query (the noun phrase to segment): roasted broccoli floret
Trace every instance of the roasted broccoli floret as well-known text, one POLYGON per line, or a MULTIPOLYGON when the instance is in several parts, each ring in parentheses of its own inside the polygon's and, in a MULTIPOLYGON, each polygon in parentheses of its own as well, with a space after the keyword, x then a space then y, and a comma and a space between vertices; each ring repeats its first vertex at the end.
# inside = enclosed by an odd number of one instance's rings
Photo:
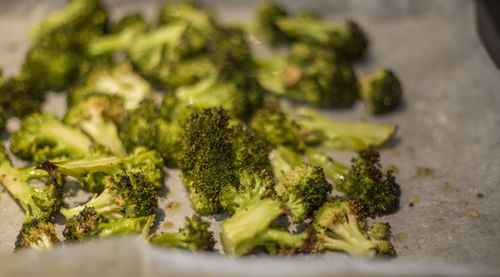
POLYGON ((291 201, 285 203, 272 196, 272 180, 268 177, 262 177, 257 174, 249 174, 241 172, 240 187, 230 186, 226 186, 223 195, 224 206, 233 211, 232 217, 223 221, 220 234, 222 245, 226 254, 233 256, 238 256, 250 253, 256 246, 263 246, 274 245, 280 248, 296 248, 300 250, 309 235, 305 233, 299 234, 292 234, 287 231, 272 228, 271 225, 276 218, 288 211, 292 212, 296 210, 296 203, 291 201))
POLYGON ((269 156, 269 159, 272 166, 273 172, 274 177, 279 181, 283 180, 285 175, 290 172, 294 170, 294 168, 305 162, 300 154, 291 148, 283 146, 278 146, 272 150, 269 156))
POLYGON ((83 185, 86 190, 99 193, 104 189, 103 178, 107 175, 112 175, 120 173, 123 171, 140 170, 143 174, 157 191, 163 187, 163 173, 160 169, 164 162, 156 151, 138 147, 133 153, 127 156, 115 157, 117 156, 105 156, 89 157, 84 159, 54 162, 50 162, 46 160, 37 166, 38 169, 43 169, 53 174, 60 174, 74 177, 83 181, 83 185))
POLYGON ((63 121, 70 126, 78 127, 93 139, 94 142, 105 147, 109 151, 117 155, 124 155, 126 151, 118 135, 118 131, 115 122, 119 121, 127 113, 123 106, 123 102, 121 98, 113 96, 97 94, 91 95, 77 103, 68 110, 63 121))
POLYGON ((0 145, 0 181, 9 192, 19 203, 26 213, 25 223, 34 219, 49 220, 59 211, 62 205, 62 184, 59 180, 50 178, 45 172, 29 168, 13 168, 8 158, 4 148, 0 145), (43 188, 31 186, 27 181, 35 179, 45 179, 47 185, 43 188))
POLYGON ((91 200, 82 205, 70 208, 61 209, 61 213, 68 219, 78 214, 87 207, 94 207, 97 213, 111 219, 143 217, 155 214, 157 207, 157 188, 138 170, 129 170, 104 178, 103 181, 105 188, 99 195, 95 195, 91 200))
POLYGON ((24 119, 19 130, 13 133, 10 148, 13 153, 22 159, 38 161, 55 158, 63 156, 72 157, 82 157, 89 156, 91 152, 92 141, 83 133, 78 129, 66 125, 53 115, 48 113, 40 114, 36 113, 24 119))
POLYGON ((359 157, 352 159, 352 164, 351 168, 341 165, 325 155, 317 151, 310 149, 306 152, 312 164, 325 168, 325 172, 326 176, 335 182, 335 190, 344 193, 347 197, 360 200, 366 204, 367 208, 367 215, 372 217, 387 214, 393 212, 398 209, 399 205, 400 188, 390 170, 385 173, 382 170, 379 153, 375 150, 371 148, 359 152, 359 157))
POLYGON ((317 246, 317 250, 331 250, 344 251, 354 256, 369 258, 386 255, 390 256, 394 256, 395 252, 389 240, 387 240, 389 226, 386 224, 376 223, 372 229, 367 233, 365 231, 365 225, 362 221, 363 217, 363 206, 353 200, 347 200, 340 198, 336 198, 324 204, 316 213, 313 224, 317 232, 316 236, 318 241, 317 246))
POLYGON ((133 14, 128 14, 124 16, 113 26, 112 27, 112 33, 118 33, 127 28, 130 26, 137 24, 142 24, 146 27, 149 27, 146 25, 148 25, 142 14, 138 13, 131 13, 133 14))
POLYGON ((340 122, 328 118, 309 108, 299 108, 295 110, 296 121, 306 132, 310 136, 307 140, 323 147, 338 150, 360 150, 368 148, 370 146, 380 146, 395 134, 397 127, 394 125, 390 125, 370 123, 362 121, 355 123, 340 122))
POLYGON ((149 239, 152 243, 162 247, 188 249, 192 251, 212 251, 214 247, 215 242, 213 238, 213 234, 208 230, 209 224, 202 220, 201 216, 194 216, 191 218, 186 218, 186 222, 185 227, 174 233, 162 233, 154 235, 149 239))
POLYGON ((39 112, 42 104, 45 98, 46 92, 45 90, 38 81, 25 74, 20 74, 20 75, 6 79, 0 87, 0 105, 3 109, 4 114, 6 117, 15 116, 19 118, 23 118, 28 115, 35 112, 39 112))
POLYGON ((233 143, 234 164, 237 171, 241 171, 244 170, 250 173, 256 172, 257 173, 264 170, 271 172, 271 165, 269 160, 269 156, 271 149, 271 145, 266 141, 257 135, 255 131, 250 127, 241 123, 233 127, 233 130, 231 139, 233 143))
POLYGON ((77 214, 67 220, 63 234, 67 242, 68 241, 81 241, 98 237, 102 238, 114 235, 137 234, 141 234, 145 239, 149 234, 149 228, 153 225, 154 215, 133 218, 117 219, 111 220, 102 215, 93 207, 86 207, 77 214))
POLYGON ((381 69, 372 75, 364 78, 361 83, 361 96, 366 105, 369 112, 373 114, 380 114, 389 112, 393 110, 398 106, 402 96, 402 87, 400 82, 396 75, 391 70, 381 69))
POLYGON ((228 124, 229 118, 226 112, 221 108, 212 108, 195 112, 186 120, 180 135, 181 147, 182 151, 179 157, 179 164, 185 184, 188 188, 193 207, 196 212, 203 215, 216 213, 220 211, 219 196, 221 190, 223 186, 237 183, 234 166, 231 136, 231 130, 228 124))
POLYGON ((54 245, 60 242, 56 235, 55 228, 53 224, 47 221, 40 219, 33 219, 33 220, 23 223, 22 228, 20 232, 17 237, 15 244, 15 251, 23 249, 30 248, 38 250, 47 250, 51 249, 54 245))
POLYGON ((277 21, 283 18, 287 18, 288 14, 286 10, 282 7, 274 3, 267 2, 269 3, 263 3, 258 6, 255 15, 255 35, 266 43, 267 43, 273 46, 289 43, 291 39, 288 35, 281 30, 277 25, 277 21))
POLYGON ((314 44, 323 48, 330 49, 341 57, 349 61, 355 60, 364 56, 368 46, 368 39, 357 23, 353 21, 348 21, 344 23, 327 22, 316 16, 312 16, 309 14, 303 14, 303 16, 283 18, 278 19, 276 23, 279 29, 284 33, 296 41, 314 44))
POLYGON ((322 205, 326 201, 328 196, 332 189, 332 186, 327 182, 322 168, 305 163, 302 163, 284 175, 283 179, 276 184, 274 188, 280 198, 281 199, 286 202, 297 202, 301 207, 296 211, 291 211, 292 222, 302 222, 306 217, 310 215, 322 205))

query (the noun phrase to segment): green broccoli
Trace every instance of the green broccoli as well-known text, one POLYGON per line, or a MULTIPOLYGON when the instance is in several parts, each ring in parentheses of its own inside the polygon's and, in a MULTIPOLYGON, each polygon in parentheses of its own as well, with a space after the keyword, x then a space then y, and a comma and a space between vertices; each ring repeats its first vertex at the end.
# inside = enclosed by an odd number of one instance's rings
POLYGON ((91 95, 75 104, 74 106, 70 107, 65 116, 64 121, 68 125, 79 128, 92 138, 94 142, 105 147, 105 149, 117 155, 124 155, 126 151, 119 137, 117 127, 114 122, 121 120, 127 113, 123 106, 123 102, 121 98, 114 96, 95 94, 97 95, 91 95))
POLYGON ((86 207, 77 214, 67 220, 63 234, 67 242, 68 241, 80 241, 90 239, 97 237, 101 238, 115 235, 134 234, 141 234, 142 237, 146 238, 149 234, 149 230, 153 224, 154 219, 154 215, 133 218, 117 219, 111 220, 102 215, 93 207, 86 207))
POLYGON ((118 33, 127 28, 130 26, 137 24, 142 24, 148 28, 147 24, 148 25, 142 14, 138 13, 131 13, 133 14, 128 14, 124 16, 113 26, 112 25, 111 32, 114 33, 118 33))
POLYGON ((72 157, 85 157, 91 154, 92 141, 84 134, 79 130, 66 125, 53 115, 48 113, 40 114, 36 113, 31 115, 23 120, 20 129, 13 133, 10 148, 12 153, 23 159, 38 161, 55 158, 63 156, 72 157))
POLYGON ((338 150, 360 150, 368 148, 370 146, 380 146, 393 136, 397 128, 395 125, 389 125, 370 123, 362 121, 355 123, 349 123, 336 121, 323 116, 314 110, 307 108, 299 108, 295 110, 296 122, 311 136, 308 140, 314 142, 313 144, 318 144, 323 147, 338 150))
POLYGON ((237 183, 233 159, 231 135, 231 130, 229 127, 229 117, 223 108, 213 108, 194 112, 185 122, 180 135, 181 147, 182 151, 179 156, 179 164, 185 184, 188 188, 193 207, 196 212, 203 215, 218 213, 221 209, 219 202, 219 195, 223 186, 237 183))
POLYGON ((186 222, 185 227, 174 233, 162 233, 154 235, 150 239, 151 243, 162 247, 175 248, 188 249, 192 251, 213 251, 215 242, 213 238, 213 234, 208 230, 209 224, 202 220, 201 216, 194 216, 191 218, 186 218, 186 222))
POLYGON ((56 235, 55 228, 53 224, 47 221, 40 219, 34 219, 30 221, 23 223, 22 228, 20 232, 17 237, 15 244, 15 250, 17 251, 23 249, 30 248, 38 250, 47 250, 51 249, 54 245, 60 242, 56 235))
POLYGON ((363 218, 363 206, 352 200, 345 200, 341 198, 336 198, 324 204, 316 213, 313 224, 316 231, 317 245, 317 250, 331 250, 344 251, 354 256, 369 258, 386 255, 390 256, 394 256, 395 252, 391 243, 387 240, 389 226, 386 224, 376 223, 372 229, 367 233, 365 231, 365 224, 361 221, 363 218))
POLYGON ((267 2, 269 3, 263 3, 258 6, 255 15, 255 35, 266 43, 275 46, 282 44, 286 44, 290 42, 291 38, 278 27, 277 21, 283 18, 288 18, 288 14, 286 10, 282 7, 274 3, 267 2))
POLYGON ((122 172, 102 179, 106 188, 99 195, 95 195, 92 199, 82 205, 70 208, 65 208, 61 209, 61 213, 68 219, 78 214, 87 207, 94 207, 98 214, 113 219, 143 217, 156 214, 158 197, 157 196, 157 189, 146 177, 139 169, 122 172))
POLYGON ((393 110, 398 106, 402 96, 402 87, 400 81, 392 71, 385 69, 380 69, 371 76, 368 76, 363 79, 361 83, 361 96, 366 105, 369 112, 373 114, 380 114, 389 112, 393 110))
POLYGON ((250 127, 241 123, 232 128, 233 130, 231 139, 233 144, 234 165, 236 170, 240 171, 244 170, 251 173, 265 170, 269 172, 271 171, 271 166, 269 156, 271 149, 271 145, 266 141, 257 135, 255 131, 250 127))
POLYGON ((270 153, 269 158, 272 168, 274 177, 279 181, 283 180, 286 174, 294 170, 298 166, 304 162, 304 160, 300 154, 295 151, 291 148, 279 145, 274 149, 270 153))
POLYGON ((56 213, 58 213, 62 205, 62 185, 61 180, 50 178, 45 172, 29 168, 13 168, 8 158, 3 146, 0 146, 0 181, 9 192, 13 198, 17 200, 26 213, 25 222, 33 221, 33 219, 48 220, 52 219, 56 213), (42 188, 31 186, 28 182, 29 180, 46 179, 46 186, 42 188))
POLYGON ((118 24, 115 29, 113 33, 100 36, 94 38, 90 41, 87 46, 87 53, 91 56, 102 56, 110 54, 121 51, 126 51, 131 43, 136 39, 141 36, 142 33, 146 31, 147 27, 147 23, 141 18, 141 19, 134 17, 124 17, 118 24))
POLYGON ((349 198, 358 199, 365 203, 367 207, 367 215, 372 217, 391 213, 398 209, 399 205, 400 188, 390 170, 384 174, 381 167, 379 153, 372 148, 359 152, 359 157, 352 159, 352 164, 351 169, 334 161, 323 153, 310 149, 306 151, 311 163, 324 168, 326 176, 334 181, 336 190, 343 193, 349 198))
POLYGON ((282 248, 293 248, 300 249, 304 244, 308 236, 308 233, 296 234, 292 234, 287 231, 272 228, 271 225, 276 218, 288 211, 293 212, 297 210, 297 203, 291 201, 284 203, 272 196, 272 179, 256 174, 250 174, 241 172, 240 187, 229 186, 225 186, 223 201, 225 206, 234 211, 232 217, 227 219, 222 222, 220 234, 222 246, 226 254, 233 256, 248 254, 257 246, 266 246, 273 245, 282 248))
POLYGON ((14 116, 22 119, 22 118, 35 112, 39 112, 46 95, 46 90, 42 87, 40 82, 32 77, 22 73, 17 76, 6 79, 0 87, 0 105, 4 112, 6 117, 14 116))

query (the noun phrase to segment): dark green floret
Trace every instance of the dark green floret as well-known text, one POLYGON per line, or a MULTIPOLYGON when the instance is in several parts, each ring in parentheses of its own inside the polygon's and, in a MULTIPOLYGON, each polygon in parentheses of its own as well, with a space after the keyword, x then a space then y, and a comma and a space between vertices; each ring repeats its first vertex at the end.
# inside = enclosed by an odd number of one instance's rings
POLYGON ((249 126, 241 123, 233 127, 233 130, 231 139, 233 144, 234 162, 235 169, 238 171, 244 170, 251 173, 255 172, 257 173, 264 170, 271 172, 271 165, 269 159, 269 154, 271 150, 271 145, 263 139, 249 126))
POLYGON ((290 37, 279 28, 277 24, 277 21, 283 18, 287 18, 288 14, 284 8, 275 3, 267 2, 269 3, 263 3, 258 6, 255 15, 255 33, 258 38, 271 45, 276 46, 282 44, 286 44, 290 42, 290 37))
POLYGON ((52 247, 60 242, 56 235, 55 228, 53 224, 47 221, 40 219, 35 219, 28 222, 24 222, 21 230, 17 237, 15 244, 15 249, 16 251, 29 248, 37 250, 48 250, 52 249, 52 247))
POLYGON ((361 95, 366 105, 369 112, 373 114, 380 114, 389 112, 393 110, 398 106, 402 96, 402 87, 400 82, 396 75, 391 70, 381 69, 372 75, 364 78, 361 83, 361 95))
POLYGON ((162 247, 186 249, 193 251, 213 251, 215 242, 213 238, 213 234, 208 230, 209 224, 202 220, 201 216, 194 216, 191 218, 186 218, 186 223, 184 227, 175 233, 162 233, 154 235, 150 239, 151 243, 155 244, 162 247))

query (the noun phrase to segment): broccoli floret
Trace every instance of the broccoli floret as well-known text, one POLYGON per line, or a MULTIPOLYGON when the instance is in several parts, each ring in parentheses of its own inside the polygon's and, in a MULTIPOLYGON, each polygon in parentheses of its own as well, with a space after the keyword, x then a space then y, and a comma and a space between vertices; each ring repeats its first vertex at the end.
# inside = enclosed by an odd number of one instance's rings
POLYGON ((309 108, 299 108, 295 110, 296 121, 303 129, 307 130, 308 135, 313 137, 307 139, 323 147, 338 150, 360 150, 368 148, 370 146, 380 146, 394 135, 397 128, 396 125, 390 125, 370 123, 362 121, 355 123, 340 122, 328 118, 309 108))
POLYGON ((310 215, 322 205, 326 201, 328 196, 332 189, 332 186, 327 182, 322 167, 314 166, 306 163, 302 163, 294 168, 293 170, 286 173, 281 181, 276 184, 274 188, 280 198, 281 199, 286 202, 298 202, 301 206, 298 211, 291 211, 291 215, 293 222, 302 222, 306 217, 310 215))
POLYGON ((124 17, 118 24, 115 29, 113 33, 93 38, 89 43, 87 47, 87 53, 91 56, 101 56, 121 51, 126 51, 131 43, 141 35, 147 28, 147 24, 144 20, 133 17, 124 17))
POLYGON ((58 213, 62 205, 62 184, 59 180, 50 178, 45 172, 29 168, 13 168, 8 158, 4 148, 0 145, 0 181, 9 192, 19 203, 26 213, 25 223, 34 219, 48 220, 52 219, 55 214, 58 213), (35 179, 46 179, 46 186, 42 188, 31 186, 27 181, 35 179))
POLYGON ((368 45, 368 39, 357 23, 353 21, 348 21, 344 23, 327 22, 316 16, 311 16, 307 14, 298 17, 290 18, 279 18, 276 23, 279 29, 296 41, 314 44, 323 48, 330 49, 341 57, 349 61, 355 60, 361 58, 366 52, 368 45))
POLYGON ((135 234, 140 234, 145 238, 149 235, 149 230, 153 224, 154 219, 154 215, 145 216, 141 217, 110 220, 102 215, 93 207, 86 207, 75 215, 67 220, 63 234, 67 242, 68 241, 80 241, 97 237, 102 238, 114 235, 135 234))
POLYGON ((51 173, 71 176, 84 181, 84 188, 89 191, 99 193, 104 189, 102 179, 107 175, 119 174, 122 171, 140 170, 156 190, 163 188, 163 173, 161 169, 163 162, 159 154, 155 151, 139 147, 134 150, 131 155, 118 157, 114 156, 105 156, 89 157, 84 159, 55 162, 44 161, 37 166, 38 169, 43 169, 51 173))
POLYGON ((248 174, 242 171, 241 176, 241 185, 237 188, 233 186, 226 186, 225 195, 224 199, 229 203, 224 204, 234 210, 232 217, 223 221, 221 227, 221 242, 226 254, 233 256, 237 256, 250 253, 257 246, 276 245, 282 248, 295 248, 300 249, 306 240, 308 235, 306 233, 298 234, 292 234, 286 231, 271 228, 271 223, 278 217, 286 212, 295 210, 294 203, 289 202, 283 203, 272 196, 272 180, 267 177, 262 177, 257 174, 248 174))
POLYGON ((271 162, 274 177, 279 181, 283 180, 286 174, 292 171, 298 166, 304 162, 304 160, 300 154, 299 154, 291 148, 283 146, 278 146, 272 150, 269 156, 270 164, 271 162))
POLYGON ((340 192, 344 193, 347 197, 360 200, 366 204, 367 208, 367 215, 372 217, 387 214, 393 212, 398 209, 399 205, 400 188, 390 170, 384 174, 380 162, 380 157, 378 152, 372 148, 359 152, 359 157, 352 159, 352 164, 351 169, 334 161, 326 155, 310 149, 306 152, 312 164, 325 168, 325 174, 335 182, 335 189, 340 192))
POLYGON ((125 63, 111 68, 98 68, 92 71, 87 78, 84 85, 71 90, 68 95, 68 106, 70 107, 90 96, 96 94, 102 94, 119 97, 123 99, 123 104, 125 109, 130 110, 136 109, 142 101, 150 96, 151 92, 151 87, 149 83, 137 74, 134 71, 130 64, 125 63))
POLYGON ((30 221, 23 223, 22 228, 20 232, 17 237, 15 244, 15 251, 23 249, 30 248, 38 250, 47 250, 51 249, 54 245, 60 242, 56 235, 55 228, 53 224, 47 221, 40 219, 34 219, 30 221))
POLYGON ((282 7, 274 3, 263 3, 258 6, 255 15, 255 33, 257 37, 261 39, 265 42, 273 46, 289 43, 291 39, 288 35, 281 30, 277 25, 277 21, 283 18, 287 18, 288 14, 286 10, 282 7))
POLYGON ((66 125, 53 115, 48 113, 40 114, 36 113, 24 119, 19 130, 13 133, 10 148, 12 153, 23 159, 38 161, 64 156, 71 157, 84 157, 90 155, 90 149, 92 145, 92 141, 84 134, 79 130, 66 125))
POLYGON ((213 234, 208 230, 209 224, 202 220, 201 216, 194 216, 191 218, 186 218, 186 222, 185 227, 174 233, 163 233, 157 234, 150 238, 151 242, 159 246, 171 248, 177 248, 188 249, 192 251, 212 251, 214 247, 215 242, 213 238, 213 234))
POLYGON ((271 166, 269 158, 269 154, 271 150, 271 145, 256 134, 252 128, 244 124, 241 123, 233 127, 232 137, 235 169, 238 171, 244 170, 250 173, 257 172, 264 170, 271 172, 271 166))
POLYGON ((313 225, 317 232, 317 246, 318 250, 331 250, 344 251, 354 256, 370 258, 377 256, 387 255, 391 256, 395 255, 392 245, 387 239, 388 235, 388 225, 375 224, 369 233, 365 233, 365 224, 361 221, 363 218, 363 206, 353 200, 347 200, 340 198, 335 198, 322 206, 317 212, 314 219, 313 225))
POLYGON ((60 212, 68 219, 78 214, 87 207, 94 207, 97 213, 111 219, 143 217, 155 214, 157 207, 158 200, 157 195, 157 189, 146 177, 140 170, 129 170, 104 178, 103 181, 105 188, 99 195, 95 195, 91 200, 82 205, 71 208, 64 208, 60 212))
POLYGON ((70 108, 65 115, 64 122, 71 126, 78 127, 92 138, 94 142, 103 146, 109 151, 117 155, 124 155, 126 152, 118 135, 118 131, 115 122, 121 119, 126 114, 126 110, 123 107, 123 102, 121 98, 114 96, 96 94, 89 96, 85 99, 80 101, 70 108))
POLYGON ((198 40, 202 40, 202 38, 208 38, 214 33, 217 28, 217 25, 213 16, 209 11, 200 8, 195 2, 189 1, 175 1, 173 2, 167 3, 160 9, 159 20, 160 24, 166 25, 178 23, 186 23, 197 31, 198 40))
POLYGON ((181 147, 182 151, 179 156, 179 164, 185 184, 188 188, 193 207, 197 213, 204 215, 220 212, 219 195, 222 187, 229 184, 236 184, 237 180, 234 169, 231 135, 231 130, 229 127, 229 118, 226 112, 221 108, 212 108, 195 112, 186 120, 180 135, 181 147))
POLYGON ((393 110, 398 106, 402 96, 402 87, 400 81, 392 71, 384 69, 380 69, 371 76, 368 76, 363 79, 361 83, 361 95, 366 105, 369 112, 373 114, 380 114, 389 112, 393 110))
POLYGON ((18 76, 6 79, 0 87, 0 105, 3 109, 7 117, 14 116, 22 118, 35 112, 39 112, 46 95, 46 91, 37 80, 30 77, 25 74, 20 74, 18 76))
POLYGON ((131 13, 133 14, 128 14, 122 17, 112 28, 112 33, 118 33, 127 28, 136 24, 142 24, 147 27, 147 25, 148 25, 146 21, 140 13, 131 13))

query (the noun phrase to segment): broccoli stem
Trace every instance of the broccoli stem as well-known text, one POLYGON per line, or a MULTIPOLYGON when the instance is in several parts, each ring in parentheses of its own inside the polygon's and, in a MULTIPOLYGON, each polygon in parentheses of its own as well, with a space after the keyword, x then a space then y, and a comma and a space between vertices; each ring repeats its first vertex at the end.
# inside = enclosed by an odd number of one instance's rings
POLYGON ((80 128, 86 133, 97 143, 104 146, 108 149, 113 153, 118 155, 122 155, 126 154, 125 149, 118 135, 118 131, 116 125, 111 122, 107 122, 100 116, 99 112, 95 110, 91 110, 91 118, 87 121, 82 121, 80 124, 80 128))
POLYGON ((321 152, 315 150, 311 148, 306 148, 306 154, 308 158, 310 163, 316 166, 322 167, 324 172, 325 176, 335 182, 337 182, 341 179, 343 179, 345 175, 349 173, 349 167, 335 161, 327 155, 321 152))
POLYGON ((263 244, 268 243, 266 242, 277 244, 282 247, 299 248, 301 247, 307 237, 306 233, 297 234, 293 234, 286 231, 277 230, 273 229, 268 229, 260 235, 258 240, 263 244))
POLYGON ((141 237, 147 238, 148 234, 149 234, 149 230, 153 223, 155 215, 151 215, 151 216, 135 218, 129 218, 123 219, 116 221, 112 221, 108 223, 102 223, 98 226, 101 231, 99 233, 99 237, 106 237, 119 234, 141 233, 141 237))
MULTIPOLYGON (((90 139, 78 130, 67 126, 60 122, 56 121, 51 121, 51 122, 40 127, 37 136, 42 137, 53 138, 57 138, 59 144, 65 146, 69 151, 74 152, 80 155, 85 156, 90 155, 90 147, 93 145, 90 139)), ((57 146, 54 150, 55 153, 57 153, 57 146)))
POLYGON ((273 173, 276 179, 281 180, 287 172, 292 171, 295 167, 305 161, 298 153, 287 147, 279 145, 271 152, 269 157, 271 165, 273 169, 273 173))
POLYGON ((133 41, 140 33, 144 29, 142 25, 138 25, 136 26, 131 26, 121 32, 116 34, 112 34, 105 36, 99 37, 90 42, 88 46, 88 53, 91 55, 101 55, 127 49, 133 41))
POLYGON ((124 216, 122 212, 123 206, 119 204, 117 198, 106 189, 103 192, 96 196, 96 195, 89 201, 82 205, 71 208, 64 208, 60 210, 67 220, 78 214, 86 207, 92 207, 96 210, 98 214, 102 215, 108 218, 115 219, 123 218, 124 216))

